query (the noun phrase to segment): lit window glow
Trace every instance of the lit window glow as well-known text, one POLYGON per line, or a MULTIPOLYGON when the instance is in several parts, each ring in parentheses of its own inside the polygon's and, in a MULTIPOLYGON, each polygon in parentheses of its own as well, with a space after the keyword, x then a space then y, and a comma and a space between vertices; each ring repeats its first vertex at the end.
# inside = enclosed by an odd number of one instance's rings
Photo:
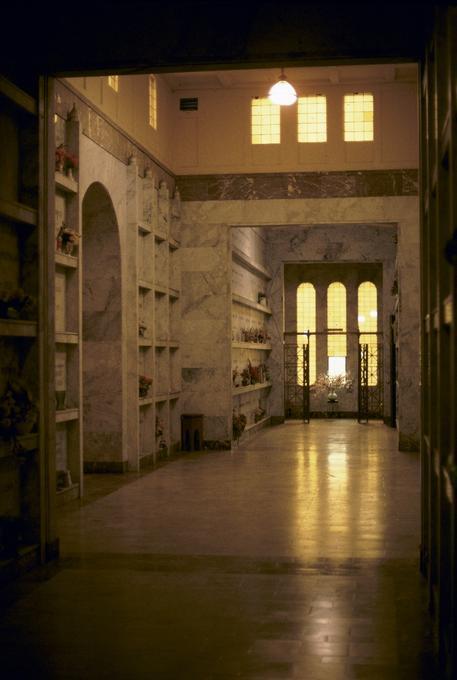
POLYGON ((346 312, 346 288, 341 282, 334 282, 328 286, 327 295, 327 326, 329 333, 328 338, 327 357, 347 357, 347 338, 346 333, 347 329, 346 312), (338 330, 341 334, 335 334, 338 330), (334 331, 334 336, 330 333, 334 331))
POLYGON ((108 83, 109 87, 113 89, 117 93, 119 89, 119 76, 117 75, 109 75, 108 78, 108 83))
POLYGON ((360 334, 359 343, 368 345, 368 386, 376 386, 378 382, 378 356, 377 335, 373 334, 377 332, 377 290, 375 285, 371 282, 366 281, 359 285, 358 292, 358 323, 360 334))
POLYGON ((314 96, 299 97, 298 102, 298 141, 305 143, 327 142, 327 121, 326 98, 325 96, 318 95, 314 96))
POLYGON ((153 129, 157 129, 157 92, 156 81, 155 76, 151 74, 148 79, 149 95, 149 124, 153 129))
POLYGON ((271 102, 268 98, 252 99, 251 106, 251 140, 252 144, 280 144, 280 106, 271 102))
MULTIPOLYGON (((316 332, 316 294, 314 286, 309 283, 301 283, 297 289, 297 333, 316 332)), ((314 384, 316 380, 316 335, 309 336, 309 379, 310 385, 314 384)), ((299 385, 303 385, 303 379, 302 350, 298 350, 299 362, 297 369, 297 379, 299 385)), ((297 344, 300 346, 306 343, 307 339, 301 335, 297 335, 297 344)))
POLYGON ((328 375, 332 377, 346 374, 346 357, 328 356, 328 375))
POLYGON ((374 137, 374 102, 373 95, 369 93, 358 93, 344 96, 344 140, 348 142, 365 141, 373 141, 374 137))

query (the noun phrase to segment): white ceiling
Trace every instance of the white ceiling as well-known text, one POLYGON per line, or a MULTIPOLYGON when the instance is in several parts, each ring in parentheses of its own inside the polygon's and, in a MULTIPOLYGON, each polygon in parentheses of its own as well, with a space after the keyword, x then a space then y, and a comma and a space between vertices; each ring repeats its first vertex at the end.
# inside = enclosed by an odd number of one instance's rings
MULTIPOLYGON (((285 73, 289 81, 296 86, 308 84, 342 84, 372 82, 417 82, 417 64, 377 64, 375 65, 357 65, 310 67, 285 67, 285 73)), ((207 71, 198 71, 162 74, 162 78, 166 81, 172 91, 189 91, 207 89, 252 89, 257 87, 266 89, 277 80, 281 69, 277 68, 236 70, 207 71)))

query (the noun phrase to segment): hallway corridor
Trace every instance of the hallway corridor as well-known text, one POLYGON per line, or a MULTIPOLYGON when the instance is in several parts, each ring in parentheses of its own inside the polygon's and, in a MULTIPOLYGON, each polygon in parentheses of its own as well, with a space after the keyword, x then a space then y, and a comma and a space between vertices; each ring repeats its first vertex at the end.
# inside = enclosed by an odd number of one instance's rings
POLYGON ((296 678, 303 680, 426 680, 437 677, 432 667, 424 588, 418 572, 420 487, 418 454, 396 452, 396 432, 381 424, 360 425, 353 421, 321 420, 305 425, 297 421, 263 431, 254 440, 233 451, 194 453, 169 463, 147 475, 129 477, 130 482, 88 504, 68 506, 61 514, 60 529, 62 558, 58 566, 26 578, 1 596, 5 611, 0 620, 2 678, 111 679, 161 678, 198 680, 242 678, 265 680, 296 678))

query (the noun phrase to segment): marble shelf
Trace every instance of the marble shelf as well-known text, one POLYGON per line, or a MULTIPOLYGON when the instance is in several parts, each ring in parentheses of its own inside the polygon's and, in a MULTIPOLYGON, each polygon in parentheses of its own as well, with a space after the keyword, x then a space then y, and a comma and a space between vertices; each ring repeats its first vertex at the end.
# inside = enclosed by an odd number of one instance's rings
POLYGON ((138 281, 138 285, 140 289, 147 290, 149 291, 154 289, 154 284, 148 281, 143 280, 139 279, 138 281))
POLYGON ((171 237, 169 239, 169 245, 170 249, 175 250, 177 250, 180 246, 180 242, 175 239, 171 237))
POLYGON ((57 501, 57 505, 60 506, 78 498, 80 494, 80 486, 78 482, 76 482, 62 489, 56 490, 57 501))
POLYGON ((7 337, 37 337, 37 322, 35 321, 18 320, 4 319, 0 319, 0 336, 7 337))
POLYGON ((239 264, 252 273, 266 280, 271 280, 271 275, 265 267, 259 263, 253 261, 238 248, 234 246, 232 249, 232 259, 239 264))
POLYGON ((168 291, 168 288, 165 286, 160 285, 156 284, 154 287, 155 293, 158 295, 167 295, 168 291))
POLYGON ((167 239, 167 235, 166 233, 155 230, 154 233, 155 240, 160 243, 166 241, 167 239))
POLYGON ((172 391, 171 393, 170 391, 169 398, 171 400, 175 400, 179 398, 181 394, 181 391, 172 391))
POLYGON ((144 347, 149 348, 147 347, 152 347, 154 343, 152 339, 148 338, 140 337, 138 340, 138 344, 140 347, 144 347))
POLYGON ((271 416, 266 416, 260 420, 245 427, 245 428, 244 432, 248 432, 258 428, 260 429, 261 427, 269 422, 271 418, 271 416))
POLYGON ((267 307, 259 304, 244 297, 237 294, 232 294, 232 302, 250 308, 257 310, 264 313, 266 315, 271 315, 272 311, 267 307))
POLYGON ((237 349, 248 349, 266 351, 271 351, 272 345, 268 343, 259 343, 245 342, 241 342, 233 341, 232 344, 232 348, 237 349))
POLYGON ((168 288, 168 293, 171 298, 178 299, 180 295, 180 291, 176 289, 172 288, 168 288))
POLYGON ((32 226, 36 226, 38 222, 37 214, 36 210, 24 204, 3 199, 0 199, 0 215, 15 222, 32 226))
POLYGON ((60 172, 56 171, 55 174, 55 183, 57 188, 62 191, 66 193, 73 194, 77 194, 78 190, 78 183, 72 178, 67 176, 60 172))
POLYGON ((61 344, 71 344, 75 345, 79 343, 79 337, 78 333, 72 332, 55 332, 55 342, 61 344))
POLYGON ((69 421, 78 420, 79 416, 79 408, 71 408, 63 410, 56 411, 55 418, 56 423, 68 422, 69 421))
POLYGON ((152 233, 152 225, 142 221, 138 221, 137 224, 139 232, 146 235, 152 233))
POLYGON ((159 402, 164 402, 168 400, 169 395, 167 394, 158 394, 160 395, 155 395, 154 399, 156 403, 159 402))
POLYGON ((170 349, 179 349, 180 345, 181 344, 177 341, 169 341, 168 345, 170 349))
POLYGON ((272 387, 272 382, 265 382, 263 383, 259 383, 242 387, 232 387, 232 396, 236 396, 247 393, 272 387))
POLYGON ((78 264, 78 258, 73 256, 58 252, 55 252, 55 264, 61 266, 71 268, 77 268, 78 264))
POLYGON ((162 350, 168 347, 168 342, 167 340, 163 340, 157 339, 154 344, 155 348, 159 350, 162 350))
POLYGON ((154 398, 152 397, 147 397, 143 398, 139 398, 139 406, 141 407, 150 405, 154 403, 154 398))

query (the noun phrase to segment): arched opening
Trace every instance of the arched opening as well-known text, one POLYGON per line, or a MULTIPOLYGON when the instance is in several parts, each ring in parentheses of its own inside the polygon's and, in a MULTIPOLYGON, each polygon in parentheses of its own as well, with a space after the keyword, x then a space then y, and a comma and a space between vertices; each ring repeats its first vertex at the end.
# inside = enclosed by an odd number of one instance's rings
POLYGON ((110 196, 102 184, 96 182, 89 187, 83 199, 82 212, 83 251, 82 262, 83 280, 82 291, 83 367, 83 440, 84 472, 122 471, 122 395, 122 352, 121 269, 119 236, 117 219, 110 196))

